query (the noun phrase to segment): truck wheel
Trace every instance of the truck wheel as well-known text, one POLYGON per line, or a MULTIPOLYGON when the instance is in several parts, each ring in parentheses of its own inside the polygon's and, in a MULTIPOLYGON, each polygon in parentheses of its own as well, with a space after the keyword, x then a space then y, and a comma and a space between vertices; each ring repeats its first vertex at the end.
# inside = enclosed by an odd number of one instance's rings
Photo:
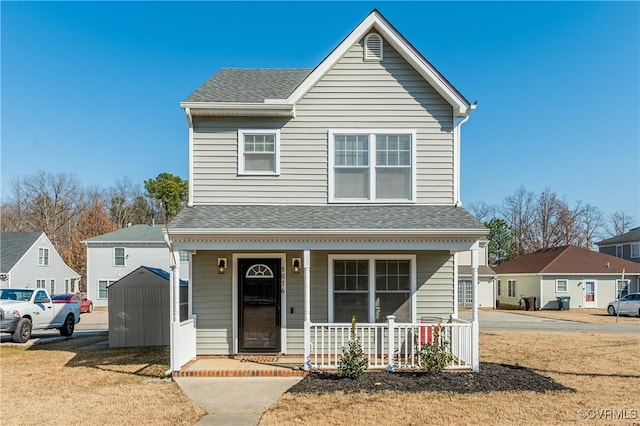
POLYGON ((62 327, 60 328, 59 329, 61 336, 63 336, 67 337, 72 335, 74 330, 75 324, 74 318, 72 314, 69 314, 66 318, 64 323, 62 327))
POLYGON ((16 329, 12 336, 13 342, 19 343, 23 343, 27 342, 30 338, 32 329, 32 322, 27 318, 21 318, 18 322, 16 329))
POLYGON ((93 304, 90 304, 87 312, 90 313, 94 312, 93 311, 93 304))

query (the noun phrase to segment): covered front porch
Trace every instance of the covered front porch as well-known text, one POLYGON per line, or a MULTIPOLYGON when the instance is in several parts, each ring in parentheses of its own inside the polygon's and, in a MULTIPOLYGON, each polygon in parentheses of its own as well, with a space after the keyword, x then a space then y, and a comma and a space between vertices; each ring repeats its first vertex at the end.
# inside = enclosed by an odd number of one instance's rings
MULTIPOLYGON (((303 370, 337 368, 343 349, 349 340, 352 314, 357 317, 356 332, 372 369, 404 369, 419 368, 416 350, 424 343, 444 342, 452 357, 449 369, 478 369, 478 349, 477 302, 471 323, 457 319, 457 253, 470 250, 475 259, 474 278, 477 284, 477 255, 485 230, 469 227, 461 230, 389 229, 337 231, 317 228, 317 223, 310 222, 311 229, 271 229, 265 225, 258 231, 253 227, 228 229, 189 228, 183 223, 173 224, 168 236, 175 257, 181 250, 190 253, 189 319, 181 322, 176 314, 176 287, 173 292, 172 341, 172 371, 179 372, 183 366, 197 357, 255 354, 295 355, 301 357, 303 370)), ((413 206, 405 209, 424 213, 424 209, 413 206)), ((179 277, 179 262, 172 273, 179 277)))

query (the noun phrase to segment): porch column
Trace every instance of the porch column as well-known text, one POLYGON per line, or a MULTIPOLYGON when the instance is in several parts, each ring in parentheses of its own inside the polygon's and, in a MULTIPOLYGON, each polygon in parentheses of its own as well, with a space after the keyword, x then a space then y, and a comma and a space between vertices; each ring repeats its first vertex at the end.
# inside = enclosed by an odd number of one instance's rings
POLYGON ((472 308, 472 371, 476 372, 479 371, 479 332, 478 309, 478 280, 479 248, 477 242, 471 250, 472 281, 472 297, 473 301, 472 308))
POLYGON ((308 372, 311 368, 310 354, 311 346, 311 337, 310 335, 311 331, 310 308, 310 250, 304 250, 303 255, 303 277, 304 281, 303 286, 304 310, 304 370, 308 372))
POLYGON ((173 322, 180 322, 180 262, 179 251, 175 250, 172 252, 172 256, 175 261, 175 265, 171 266, 172 272, 171 276, 172 280, 172 314, 173 322))

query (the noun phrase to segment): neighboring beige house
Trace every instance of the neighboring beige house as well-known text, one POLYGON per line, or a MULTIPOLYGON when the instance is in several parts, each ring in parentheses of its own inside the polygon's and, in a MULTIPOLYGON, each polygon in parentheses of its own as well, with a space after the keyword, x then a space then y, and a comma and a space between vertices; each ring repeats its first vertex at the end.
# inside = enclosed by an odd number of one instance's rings
POLYGON ((173 280, 172 367, 175 371, 195 356, 259 353, 304 355, 305 368, 335 368, 354 314, 372 368, 393 368, 413 361, 400 358, 415 346, 422 318, 443 322, 443 336, 450 340, 454 358, 450 368, 478 368, 477 305, 471 323, 457 320, 455 253, 471 251, 477 281, 478 253, 489 231, 460 206, 460 129, 474 107, 375 9, 314 69, 221 69, 181 103, 188 122, 190 168, 188 205, 168 226, 173 250, 191 252, 190 303, 191 320, 179 322, 177 275, 173 280))
MULTIPOLYGON (((495 282, 496 274, 494 270, 488 266, 488 245, 484 245, 478 252, 479 261, 478 272, 478 281, 477 292, 478 306, 482 308, 496 308, 496 291, 495 282)), ((463 307, 471 307, 473 304, 473 288, 472 279, 471 252, 468 251, 457 254, 458 274, 458 285, 457 294, 458 306, 463 307)))
MULTIPOLYGON (((131 226, 88 239, 84 241, 87 247, 87 297, 92 300, 95 307, 108 307, 108 287, 115 282, 142 266, 157 268, 169 271, 172 261, 168 247, 164 239, 163 230, 164 225, 151 225, 141 224, 131 226)), ((182 279, 188 279, 189 271, 189 258, 187 252, 181 252, 176 255, 176 260, 180 259, 182 279)))
POLYGON ((496 266, 498 299, 501 303, 513 305, 518 304, 522 298, 537 297, 536 309, 558 309, 557 297, 570 297, 570 308, 607 308, 607 303, 622 295, 640 291, 640 264, 632 262, 583 248, 571 245, 546 249, 525 255, 496 266))
POLYGON ((597 243, 600 253, 602 253, 621 258, 635 262, 640 263, 640 227, 636 227, 627 232, 617 236, 603 240, 597 243))
POLYGON ((67 265, 44 232, 1 232, 0 237, 0 287, 20 287, 45 288, 51 294, 74 293, 78 291, 77 284, 81 276, 67 265))

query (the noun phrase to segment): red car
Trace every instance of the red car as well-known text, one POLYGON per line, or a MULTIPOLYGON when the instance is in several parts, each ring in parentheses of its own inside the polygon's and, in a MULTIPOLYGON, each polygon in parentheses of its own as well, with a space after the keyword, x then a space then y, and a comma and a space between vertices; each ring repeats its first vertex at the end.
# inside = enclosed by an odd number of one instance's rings
POLYGON ((90 313, 93 311, 93 302, 85 297, 74 294, 62 294, 60 295, 54 295, 52 298, 53 303, 76 303, 80 305, 80 312, 83 313, 87 312, 90 313))

